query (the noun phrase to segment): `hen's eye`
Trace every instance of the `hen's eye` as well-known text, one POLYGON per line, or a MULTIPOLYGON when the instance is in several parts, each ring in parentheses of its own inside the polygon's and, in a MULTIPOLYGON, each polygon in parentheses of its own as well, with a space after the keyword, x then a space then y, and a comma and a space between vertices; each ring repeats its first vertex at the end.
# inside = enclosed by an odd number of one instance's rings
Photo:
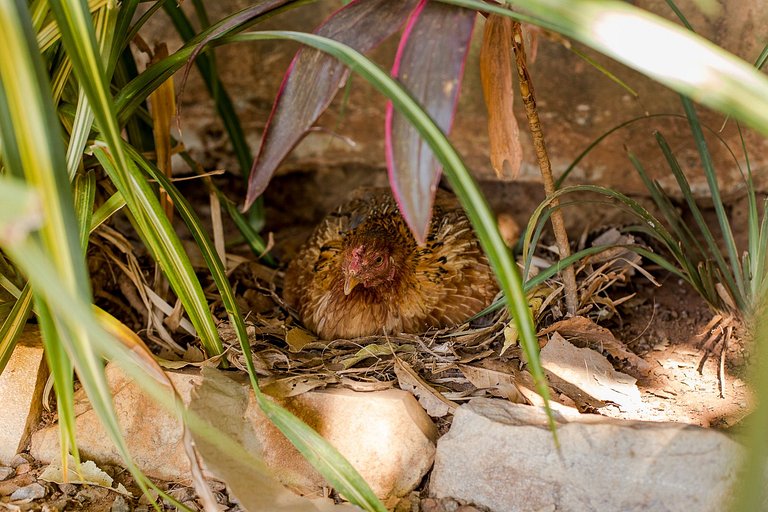
POLYGON ((377 265, 381 265, 383 262, 383 257, 380 255, 375 258, 374 263, 377 265))

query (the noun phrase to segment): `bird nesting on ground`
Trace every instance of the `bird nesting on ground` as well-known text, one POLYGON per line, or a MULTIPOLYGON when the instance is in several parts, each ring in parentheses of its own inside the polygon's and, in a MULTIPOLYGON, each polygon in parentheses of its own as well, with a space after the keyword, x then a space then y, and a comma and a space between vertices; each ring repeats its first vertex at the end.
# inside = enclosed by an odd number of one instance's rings
POLYGON ((424 246, 418 246, 398 209, 389 189, 366 189, 325 218, 288 266, 285 276, 284 298, 297 311, 304 324, 324 339, 350 338, 387 333, 420 333, 432 328, 448 327, 462 323, 491 303, 498 290, 496 280, 467 219, 458 202, 452 195, 439 190, 436 196, 430 229, 424 246))

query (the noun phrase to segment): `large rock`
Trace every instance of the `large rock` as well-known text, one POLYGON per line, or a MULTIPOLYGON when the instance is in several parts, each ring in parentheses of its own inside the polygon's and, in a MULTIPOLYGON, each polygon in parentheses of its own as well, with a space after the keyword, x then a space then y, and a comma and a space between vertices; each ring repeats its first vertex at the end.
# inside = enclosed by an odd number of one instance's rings
MULTIPOLYGON (((303 419, 342 453, 362 475, 381 499, 391 502, 411 491, 431 466, 437 437, 435 426, 410 394, 399 390, 365 393, 339 390, 313 391, 279 401, 288 409, 303 419)), ((108 365, 107 375, 119 421, 129 449, 140 469, 150 476, 162 479, 189 482, 190 466, 183 449, 181 424, 148 396, 116 366, 108 365)), ((222 400, 235 400, 227 410, 222 409, 219 414, 225 423, 233 412, 232 422, 245 420, 245 426, 237 426, 237 438, 250 454, 264 460, 281 482, 306 493, 315 492, 328 485, 262 413, 246 381, 225 377, 227 390, 218 393, 222 400)), ((87 406, 87 397, 78 392, 77 438, 81 456, 99 463, 120 464, 121 458, 103 430, 93 410, 87 406)), ((49 462, 58 456, 58 427, 54 426, 35 433, 32 440, 31 454, 40 461, 49 462)), ((189 403, 205 379, 196 370, 168 371, 169 378, 185 403, 189 403)), ((219 400, 207 390, 206 400, 219 400)), ((199 414, 205 409, 199 404, 192 408, 199 414)))
POLYGON ((0 464, 8 465, 16 454, 25 448, 32 429, 39 423, 42 406, 42 395, 48 372, 39 331, 36 326, 27 326, 17 342, 16 347, 0 377, 0 449, 0 464))
POLYGON ((439 442, 429 491, 436 498, 451 497, 487 507, 493 511, 506 512, 550 510, 578 512, 620 510, 625 512, 672 511, 727 511, 727 498, 737 480, 742 447, 720 432, 681 424, 622 421, 587 415, 568 419, 559 418, 557 433, 562 448, 557 452, 542 409, 491 399, 475 399, 457 410, 451 429, 439 442))

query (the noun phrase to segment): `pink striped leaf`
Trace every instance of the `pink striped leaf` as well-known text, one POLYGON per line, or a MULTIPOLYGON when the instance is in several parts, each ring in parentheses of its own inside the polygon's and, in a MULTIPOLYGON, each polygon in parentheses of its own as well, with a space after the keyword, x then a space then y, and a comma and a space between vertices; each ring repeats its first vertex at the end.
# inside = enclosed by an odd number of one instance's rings
MULTIPOLYGON (((303 48, 298 51, 285 75, 263 135, 260 151, 251 169, 245 205, 246 209, 262 194, 279 164, 298 143, 326 109, 348 76, 349 70, 333 57, 313 48, 303 48)), ((417 0, 355 0, 334 13, 314 32, 347 45, 363 53, 370 51, 400 28, 410 12, 417 6, 417 0)))
MULTIPOLYGON (((464 67, 476 16, 475 11, 441 3, 422 0, 409 18, 399 46, 392 72, 447 135, 450 131, 456 108, 464 67)), ((387 163, 390 183, 401 212, 417 241, 424 244, 428 230, 435 193, 442 170, 431 149, 407 119, 393 108, 392 103, 388 101, 385 130, 387 163)))

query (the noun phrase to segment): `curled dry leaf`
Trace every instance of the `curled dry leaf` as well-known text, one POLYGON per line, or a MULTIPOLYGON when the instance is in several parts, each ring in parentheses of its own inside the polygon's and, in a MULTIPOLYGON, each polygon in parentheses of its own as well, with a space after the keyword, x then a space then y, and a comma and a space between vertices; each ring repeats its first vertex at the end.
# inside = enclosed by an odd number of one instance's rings
POLYGON ((590 319, 582 316, 576 316, 558 322, 541 331, 538 335, 544 335, 556 332, 568 339, 573 344, 579 347, 589 347, 604 351, 614 358, 626 361, 642 373, 646 374, 650 372, 650 365, 640 357, 628 350, 622 342, 615 338, 611 331, 598 325, 590 319))
POLYGON ((483 93, 488 113, 488 126, 492 166, 498 177, 513 179, 518 177, 522 161, 522 151, 519 138, 519 128, 514 114, 513 103, 514 95, 513 91, 512 42, 512 19, 498 15, 490 15, 486 21, 480 58, 480 70, 483 93))
POLYGON ((318 341, 316 336, 306 330, 296 327, 294 327, 287 332, 285 336, 285 340, 290 352, 296 353, 301 351, 305 347, 310 344, 318 341))
POLYGON ((518 388, 516 383, 516 379, 514 374, 481 367, 466 365, 459 365, 459 368, 462 373, 472 385, 479 389, 487 389, 492 391, 492 394, 503 397, 514 403, 525 403, 526 400, 518 388))
POLYGON ((132 494, 120 483, 117 487, 113 487, 113 478, 103 471, 91 460, 83 462, 78 465, 72 456, 68 454, 68 462, 66 472, 60 459, 54 461, 46 467, 40 475, 38 479, 48 482, 60 484, 71 484, 94 485, 108 489, 128 497, 132 497, 132 494))
POLYGON ((554 376, 563 383, 552 383, 557 387, 562 387, 568 396, 578 403, 600 407, 602 402, 611 402, 619 405, 625 410, 634 410, 642 405, 640 394, 634 378, 621 372, 617 372, 606 358, 595 350, 575 347, 556 331, 541 352, 542 367, 547 371, 550 377, 554 376))
POLYGON ((327 383, 323 379, 306 376, 292 376, 284 378, 278 379, 266 385, 262 385, 262 391, 267 394, 275 398, 286 398, 299 395, 320 387, 325 387, 327 383))
POLYGON ((442 417, 454 412, 458 405, 454 402, 446 398, 422 379, 410 365, 399 358, 395 359, 394 371, 397 377, 400 388, 405 391, 411 392, 418 400, 429 416, 434 417, 442 417))

